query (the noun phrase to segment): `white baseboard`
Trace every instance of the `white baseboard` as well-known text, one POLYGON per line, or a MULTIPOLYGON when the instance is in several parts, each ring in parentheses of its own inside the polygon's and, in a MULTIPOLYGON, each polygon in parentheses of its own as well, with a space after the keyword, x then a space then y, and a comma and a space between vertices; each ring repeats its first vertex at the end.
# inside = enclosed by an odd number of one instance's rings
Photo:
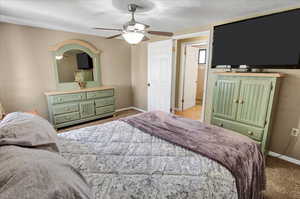
POLYGON ((131 107, 127 107, 125 108, 117 109, 114 111, 119 112, 129 110, 134 108, 131 107))
POLYGON ((269 156, 276 157, 283 160, 299 165, 300 165, 300 160, 284 155, 280 154, 270 151, 268 153, 269 156))
POLYGON ((147 112, 147 111, 136 107, 132 107, 132 109, 142 112, 147 112))
POLYGON ((140 109, 136 107, 131 106, 133 107, 129 107, 118 109, 116 109, 116 112, 124 111, 132 109, 142 112, 147 112, 144 110, 140 109))

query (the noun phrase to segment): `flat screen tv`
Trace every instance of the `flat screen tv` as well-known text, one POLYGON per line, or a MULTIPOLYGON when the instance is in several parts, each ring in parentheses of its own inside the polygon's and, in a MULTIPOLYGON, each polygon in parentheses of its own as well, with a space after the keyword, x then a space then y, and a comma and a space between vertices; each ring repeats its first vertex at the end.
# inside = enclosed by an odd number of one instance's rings
POLYGON ((77 63, 78 69, 92 69, 93 67, 93 61, 91 57, 86 53, 79 53, 76 55, 77 59, 77 63))
POLYGON ((233 66, 246 65, 252 68, 291 68, 300 69, 300 8, 278 13, 244 20, 227 24, 215 26, 214 29, 212 53, 212 68, 221 65, 229 65, 233 66))

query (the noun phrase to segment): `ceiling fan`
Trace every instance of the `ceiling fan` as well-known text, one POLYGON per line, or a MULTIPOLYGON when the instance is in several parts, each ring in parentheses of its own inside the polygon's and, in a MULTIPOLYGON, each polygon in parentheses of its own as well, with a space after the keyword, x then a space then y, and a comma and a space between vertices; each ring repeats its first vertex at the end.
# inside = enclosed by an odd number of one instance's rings
POLYGON ((93 28, 98 30, 117 31, 121 33, 106 38, 106 39, 110 39, 118 37, 122 35, 125 40, 129 43, 132 44, 136 44, 142 41, 146 41, 150 39, 145 35, 147 34, 163 36, 171 37, 174 34, 171 32, 167 32, 157 31, 147 30, 151 27, 150 26, 136 21, 134 16, 137 9, 142 7, 135 4, 129 4, 128 7, 128 11, 131 12, 132 17, 130 21, 124 24, 122 29, 108 28, 101 28, 99 27, 93 28))

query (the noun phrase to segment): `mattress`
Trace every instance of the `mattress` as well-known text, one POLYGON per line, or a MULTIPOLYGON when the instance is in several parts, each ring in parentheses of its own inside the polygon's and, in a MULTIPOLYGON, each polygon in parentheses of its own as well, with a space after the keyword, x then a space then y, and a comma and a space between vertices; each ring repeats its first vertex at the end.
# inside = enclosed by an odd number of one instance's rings
POLYGON ((148 134, 121 121, 115 121, 107 123, 75 130, 60 134, 58 143, 61 154, 67 160, 78 170, 82 173, 92 188, 95 199, 106 199, 133 198, 137 199, 144 198, 193 199, 220 199, 218 198, 234 199, 238 199, 236 187, 235 179, 227 169, 218 163, 205 157, 148 134))

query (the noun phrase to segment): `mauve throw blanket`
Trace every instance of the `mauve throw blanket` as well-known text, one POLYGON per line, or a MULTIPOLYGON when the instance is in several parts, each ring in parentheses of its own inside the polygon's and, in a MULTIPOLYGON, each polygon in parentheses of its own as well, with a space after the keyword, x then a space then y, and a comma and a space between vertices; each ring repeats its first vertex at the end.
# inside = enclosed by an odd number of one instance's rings
POLYGON ((264 161, 263 155, 258 144, 257 144, 249 138, 234 132, 210 125, 207 125, 198 121, 187 119, 170 114, 158 111, 153 111, 121 119, 121 120, 142 131, 173 143, 205 156, 219 163, 228 169, 236 179, 236 183, 239 199, 263 199, 262 192, 265 188, 264 161))

